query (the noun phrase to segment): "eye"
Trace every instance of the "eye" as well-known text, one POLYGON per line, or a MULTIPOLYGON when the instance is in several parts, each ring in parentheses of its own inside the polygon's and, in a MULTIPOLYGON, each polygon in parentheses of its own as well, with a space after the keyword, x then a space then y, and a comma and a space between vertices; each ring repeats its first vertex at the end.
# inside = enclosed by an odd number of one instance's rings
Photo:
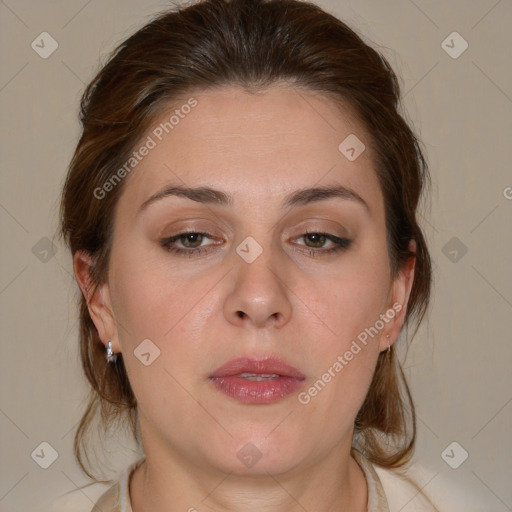
POLYGON ((207 239, 214 239, 210 234, 206 233, 190 231, 191 232, 184 232, 161 240, 160 245, 170 252, 191 257, 196 256, 208 251, 207 247, 215 244, 210 244, 206 247, 200 244, 207 239), (176 246, 177 242, 182 245, 182 247, 176 246))
MULTIPOLYGON (((183 255, 187 257, 195 257, 211 251, 211 245, 219 245, 219 243, 207 244, 202 244, 208 239, 213 240, 214 236, 203 232, 187 231, 160 240, 160 245, 168 251, 178 255, 183 255)), ((345 238, 341 238, 331 234, 313 231, 308 231, 297 239, 304 239, 306 244, 298 244, 299 246, 304 247, 303 251, 313 257, 334 253, 345 250, 350 246, 351 241, 345 238), (330 243, 329 248, 324 248, 326 242, 330 243)))
POLYGON ((325 254, 329 254, 345 250, 350 246, 351 240, 345 238, 341 238, 331 234, 322 232, 308 231, 297 239, 304 239, 306 245, 298 244, 306 248, 306 252, 310 255, 314 257, 325 254), (330 247, 324 248, 326 242, 330 242, 330 247))

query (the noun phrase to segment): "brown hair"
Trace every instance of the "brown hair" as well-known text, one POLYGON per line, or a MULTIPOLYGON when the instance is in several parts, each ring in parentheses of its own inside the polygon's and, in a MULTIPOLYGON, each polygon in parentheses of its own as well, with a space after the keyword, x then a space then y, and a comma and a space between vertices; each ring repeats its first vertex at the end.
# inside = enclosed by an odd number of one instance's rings
MULTIPOLYGON (((84 250, 93 258, 92 285, 98 285, 107 279, 113 228, 114 209, 122 192, 125 179, 101 199, 96 198, 94 191, 110 179, 126 160, 136 144, 163 111, 178 98, 196 91, 226 85, 238 85, 250 91, 283 81, 326 95, 343 105, 350 105, 367 132, 376 170, 384 197, 389 258, 393 278, 411 257, 416 257, 415 274, 405 318, 407 331, 413 317, 416 321, 415 335, 429 304, 432 271, 430 257, 422 231, 417 221, 416 212, 423 188, 429 181, 428 169, 417 139, 400 112, 400 90, 397 78, 388 62, 344 23, 312 3, 295 0, 204 0, 188 7, 163 13, 121 44, 85 90, 81 103, 82 133, 69 169, 62 193, 60 233, 73 254, 84 250), (410 239, 416 240, 416 255, 409 251, 410 239)), ((412 457, 416 436, 416 426, 414 406, 402 368, 393 348, 380 354, 368 394, 356 418, 354 443, 372 462, 387 468, 403 466, 412 457)), ((106 365, 104 347, 90 317, 85 297, 80 295, 80 348, 83 370, 92 387, 89 402, 75 435, 75 457, 86 474, 93 477, 86 467, 84 453, 88 461, 86 435, 98 410, 105 430, 128 415, 133 434, 137 441, 137 404, 120 354, 115 364, 106 365)))

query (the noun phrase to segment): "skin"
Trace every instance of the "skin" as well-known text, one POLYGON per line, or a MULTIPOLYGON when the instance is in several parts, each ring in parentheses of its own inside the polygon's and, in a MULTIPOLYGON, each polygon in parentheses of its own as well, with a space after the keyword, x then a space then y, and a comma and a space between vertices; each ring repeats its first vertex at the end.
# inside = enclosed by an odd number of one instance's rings
MULTIPOLYGON (((281 83, 252 95, 233 86, 193 94, 199 104, 142 160, 126 180, 116 210, 109 280, 88 295, 90 257, 78 252, 73 259, 78 282, 89 301, 89 310, 104 345, 111 339, 115 353, 121 352, 138 402, 141 433, 146 459, 131 478, 130 493, 134 512, 185 511, 193 507, 199 511, 366 511, 368 492, 364 475, 350 453, 355 418, 367 393, 379 354, 397 339, 403 323, 414 274, 414 258, 392 281, 386 243, 384 201, 373 166, 369 140, 362 126, 347 109, 340 110, 326 97, 281 83), (397 303, 404 307, 307 405, 300 404, 296 392, 271 405, 246 405, 229 398, 211 385, 207 377, 222 364, 239 356, 278 356, 307 375, 302 391, 307 390, 348 349, 355 337, 397 303), (170 183, 189 186, 208 185, 233 196, 232 206, 199 203, 186 198, 170 196, 155 202, 137 215, 142 202, 170 183), (280 208, 284 197, 298 189, 335 183, 353 189, 367 202, 369 210, 354 200, 332 198, 284 210, 280 208), (160 239, 181 233, 186 227, 213 235, 187 247, 203 246, 208 252, 190 258, 172 253, 160 245, 160 239), (342 252, 321 255, 335 244, 327 239, 323 243, 305 236, 306 230, 350 238, 352 244, 342 252), (366 144, 366 150, 354 161, 349 161, 337 147, 352 132, 366 144), (249 235, 264 249, 261 255, 249 264, 236 253, 237 246, 249 235), (160 356, 147 367, 133 354, 143 339, 150 339, 160 350, 160 356), (236 453, 250 441, 263 454, 251 468, 243 465, 236 453), (307 252, 308 246, 317 251, 317 258, 307 252)), ((183 239, 173 245, 186 249, 183 239)))

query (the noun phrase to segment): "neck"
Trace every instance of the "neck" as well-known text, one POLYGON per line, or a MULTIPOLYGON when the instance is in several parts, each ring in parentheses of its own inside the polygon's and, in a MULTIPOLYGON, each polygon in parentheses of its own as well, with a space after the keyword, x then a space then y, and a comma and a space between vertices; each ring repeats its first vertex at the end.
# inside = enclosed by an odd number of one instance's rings
POLYGON ((364 473, 350 454, 350 445, 342 457, 340 450, 334 450, 326 457, 309 466, 279 474, 266 473, 247 475, 220 472, 214 468, 191 464, 181 459, 176 453, 174 457, 151 457, 147 452, 147 458, 133 473, 129 486, 133 512, 238 512, 242 510, 249 512, 303 512, 311 509, 320 512, 337 512, 341 510, 349 510, 355 512, 366 512, 368 491, 364 473))

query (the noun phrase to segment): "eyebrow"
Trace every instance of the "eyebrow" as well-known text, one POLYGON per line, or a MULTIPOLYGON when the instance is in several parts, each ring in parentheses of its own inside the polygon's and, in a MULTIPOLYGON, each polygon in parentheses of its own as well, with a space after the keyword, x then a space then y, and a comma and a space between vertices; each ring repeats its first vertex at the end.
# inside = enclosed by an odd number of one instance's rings
MULTIPOLYGON (((335 198, 349 200, 361 205, 370 213, 370 208, 364 199, 352 189, 338 185, 329 185, 325 186, 305 188, 297 190, 285 197, 281 209, 300 206, 320 201, 335 198)), ((189 187, 174 185, 168 185, 151 196, 142 204, 137 215, 148 208, 153 203, 166 197, 172 196, 183 197, 201 203, 225 206, 232 206, 233 200, 232 196, 221 191, 205 186, 193 187, 189 187)))

